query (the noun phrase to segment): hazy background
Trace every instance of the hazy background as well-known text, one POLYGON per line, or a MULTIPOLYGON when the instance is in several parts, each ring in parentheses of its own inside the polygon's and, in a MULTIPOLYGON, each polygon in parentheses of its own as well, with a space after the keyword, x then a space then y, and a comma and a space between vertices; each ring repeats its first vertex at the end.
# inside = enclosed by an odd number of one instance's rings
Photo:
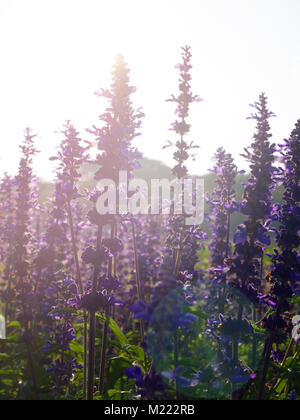
POLYGON ((137 87, 136 104, 143 107, 146 114, 142 136, 138 141, 138 147, 147 157, 159 159, 168 164, 173 163, 169 151, 162 151, 161 147, 173 134, 167 130, 174 117, 174 106, 164 100, 176 92, 178 75, 174 67, 180 58, 180 46, 187 44, 192 45, 193 61, 193 90, 203 98, 204 102, 194 105, 191 120, 193 127, 191 138, 200 145, 197 162, 191 164, 191 172, 203 175, 211 165, 210 160, 216 148, 222 145, 233 153, 241 167, 246 167, 239 155, 250 142, 254 129, 253 122, 245 120, 250 111, 248 104, 254 102, 262 90, 269 96, 270 108, 279 116, 271 122, 275 141, 288 136, 300 114, 300 0, 93 0, 0 0, 0 140, 1 144, 0 171, 17 172, 18 146, 23 137, 23 129, 28 125, 39 134, 37 145, 41 152, 35 163, 39 175, 46 179, 51 178, 52 165, 48 158, 54 153, 61 137, 55 133, 67 118, 73 121, 84 138, 89 138, 84 129, 95 123, 105 107, 105 101, 94 96, 93 92, 101 87, 107 87, 110 82, 110 73, 114 57, 119 52, 123 53, 131 69, 131 81, 137 87))

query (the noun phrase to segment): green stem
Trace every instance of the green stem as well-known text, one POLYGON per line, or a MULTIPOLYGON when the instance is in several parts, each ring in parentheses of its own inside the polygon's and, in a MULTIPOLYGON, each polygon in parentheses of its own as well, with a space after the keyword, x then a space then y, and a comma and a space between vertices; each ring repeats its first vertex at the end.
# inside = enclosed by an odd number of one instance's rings
POLYGON ((106 355, 108 343, 108 338, 109 324, 110 314, 109 305, 106 311, 105 320, 102 339, 101 360, 100 366, 99 381, 99 390, 102 396, 104 394, 105 388, 105 380, 106 360, 106 355))
MULTIPOLYGON (((100 364, 99 381, 99 390, 102 395, 104 394, 105 388, 105 380, 106 360, 106 356, 108 343, 109 321, 110 315, 110 311, 109 304, 107 304, 106 312, 105 317, 105 321, 103 329, 102 341, 101 356, 100 364)), ((108 276, 110 279, 113 275, 113 258, 110 258, 108 265, 108 276)), ((111 224, 111 238, 112 240, 115 236, 115 225, 111 224)))
MULTIPOLYGON (((252 353, 252 365, 253 369, 255 369, 257 361, 257 339, 255 331, 253 333, 252 353)), ((253 322, 256 323, 257 321, 257 317, 256 308, 254 305, 253 310, 253 322)))
MULTIPOLYGON (((27 355, 29 364, 29 368, 31 375, 32 382, 34 393, 37 399, 39 398, 38 391, 38 386, 35 371, 33 360, 32 353, 31 345, 29 341, 31 338, 31 333, 29 324, 27 320, 26 321, 27 308, 25 303, 23 301, 22 306, 23 313, 25 317, 24 326, 26 340, 25 344, 26 344, 27 355)), ((21 290, 24 291, 24 280, 22 276, 20 276, 20 280, 21 290)))
MULTIPOLYGON (((134 222, 132 222, 132 233, 133 237, 134 253, 136 277, 136 282, 138 298, 142 302, 143 298, 141 290, 141 283, 139 266, 138 257, 137 243, 135 227, 134 222)), ((144 322, 142 319, 140 322, 140 326, 141 342, 144 343, 145 341, 145 333, 144 322)))
MULTIPOLYGON (((179 339, 178 334, 178 329, 176 328, 174 335, 174 365, 175 369, 178 368, 179 353, 178 344, 179 339)), ((175 379, 176 395, 176 399, 179 400, 179 390, 178 383, 177 379, 175 379)))
POLYGON ((88 374, 87 395, 87 400, 91 401, 92 399, 93 401, 94 391, 94 386, 95 364, 95 346, 96 324, 96 317, 94 312, 90 312, 89 329, 89 347, 88 368, 88 374))
MULTIPOLYGON (((230 236, 231 220, 231 216, 228 212, 227 225, 226 245, 225 260, 227 259, 229 255, 230 241, 230 236)), ((223 281, 223 285, 221 295, 220 314, 224 314, 225 309, 226 297, 226 276, 224 276, 223 281)))
POLYGON ((258 400, 260 401, 263 399, 265 387, 265 383, 267 375, 270 359, 272 349, 273 345, 273 334, 270 334, 268 338, 267 339, 265 347, 265 355, 264 360, 263 369, 259 385, 258 400))
MULTIPOLYGON (((80 291, 81 295, 83 295, 84 291, 82 280, 77 247, 77 242, 75 233, 74 228, 71 204, 70 200, 68 200, 67 205, 68 218, 70 227, 72 244, 73 254, 75 262, 76 270, 77 285, 80 291)), ((88 318, 87 312, 84 308, 83 314, 84 330, 83 336, 84 334, 84 364, 83 395, 83 399, 86 400, 87 398, 87 340, 88 318)))
POLYGON ((174 271, 174 278, 176 282, 177 278, 181 262, 182 251, 181 249, 177 249, 176 251, 176 255, 174 271))
POLYGON ((295 339, 291 338, 283 360, 281 364, 280 369, 277 375, 273 385, 270 391, 270 393, 272 392, 277 385, 282 371, 284 367, 290 352, 294 340, 295 339))
POLYGON ((84 381, 83 388, 83 399, 87 401, 87 377, 88 357, 87 351, 88 347, 88 315, 86 310, 84 310, 83 318, 84 324, 83 341, 84 339, 84 355, 83 359, 84 367, 84 372, 83 383, 84 381))
MULTIPOLYGON (((262 400, 264 395, 265 385, 271 354, 273 346, 274 336, 276 332, 274 327, 272 331, 271 330, 266 340, 264 352, 264 361, 262 374, 260 379, 258 396, 258 400, 262 400)), ((279 301, 277 305, 277 309, 274 324, 275 325, 280 317, 281 309, 280 311, 281 305, 281 301, 279 301)))
MULTIPOLYGON (((94 395, 95 377, 95 347, 96 325, 96 316, 95 312, 90 312, 89 331, 89 341, 88 348, 89 346, 88 363, 88 370, 87 393, 87 400, 93 400, 94 395)), ((99 273, 99 266, 95 264, 94 271, 92 289, 93 292, 96 292, 98 275, 99 273)), ((100 248, 102 239, 102 226, 99 226, 97 236, 97 248, 96 246, 97 252, 100 248)))
MULTIPOLYGON (((234 339, 233 342, 233 349, 232 353, 233 363, 233 370, 238 365, 239 361, 239 350, 238 339, 234 339)), ((238 315, 237 320, 241 322, 243 317, 243 310, 244 308, 242 303, 239 304, 238 315)), ((238 386, 234 385, 232 387, 232 397, 231 395, 232 400, 236 400, 238 399, 237 392, 237 387, 238 386)))

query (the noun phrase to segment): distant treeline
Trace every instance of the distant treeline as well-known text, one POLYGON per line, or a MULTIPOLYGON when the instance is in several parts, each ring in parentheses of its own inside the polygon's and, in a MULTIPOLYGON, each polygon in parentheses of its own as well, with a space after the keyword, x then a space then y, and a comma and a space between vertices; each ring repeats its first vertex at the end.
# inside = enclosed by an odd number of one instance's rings
MULTIPOLYGON (((144 158, 141 162, 142 167, 136 171, 136 177, 144 179, 150 183, 152 178, 160 178, 171 179, 173 178, 171 170, 167 165, 159 161, 144 158)), ((95 187, 95 182, 93 178, 94 168, 92 164, 90 165, 84 165, 82 170, 83 176, 83 180, 80 186, 81 191, 88 187, 88 189, 95 187)), ((52 195, 54 185, 49 182, 41 181, 39 187, 39 198, 41 204, 52 195)), ((248 174, 238 174, 235 188, 237 201, 240 202, 243 197, 244 186, 247 182, 248 178, 248 174)), ((210 173, 200 177, 204 179, 205 189, 206 194, 214 189, 216 176, 214 173, 210 173)), ((245 217, 239 213, 232 214, 231 229, 232 236, 236 230, 236 227, 244 221, 245 217)), ((282 192, 280 187, 274 193, 274 202, 281 202, 282 192)), ((209 234, 209 224, 207 220, 203 223, 203 230, 209 234)), ((210 206, 206 204, 205 209, 206 214, 209 214, 210 206)))

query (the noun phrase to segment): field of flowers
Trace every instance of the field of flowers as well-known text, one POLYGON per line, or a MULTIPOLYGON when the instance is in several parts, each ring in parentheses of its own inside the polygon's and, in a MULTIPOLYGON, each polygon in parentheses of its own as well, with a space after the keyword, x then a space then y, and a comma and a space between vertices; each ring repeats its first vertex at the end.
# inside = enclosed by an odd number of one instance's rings
MULTIPOLYGON (((95 184, 104 179, 118 181, 120 170, 134 176, 142 156, 132 143, 142 132, 143 111, 134 108, 132 100, 135 90, 129 79, 129 70, 122 56, 118 56, 113 67, 111 87, 96 93, 108 103, 99 120, 99 126, 87 130, 94 135, 95 142, 82 140, 73 123, 67 120, 61 132, 61 144, 56 156, 49 157, 57 171, 53 197, 43 204, 39 199, 38 178, 33 169, 33 160, 36 153, 34 132, 26 128, 17 175, 3 175, 0 187, 0 292, 0 400, 7 400, 190 400, 296 400, 300 398, 299 310, 300 292, 300 119, 289 137, 276 146, 273 142, 269 122, 275 115, 269 109, 266 95, 262 93, 252 108, 251 118, 255 123, 253 140, 243 155, 251 167, 241 201, 236 198, 236 182, 240 173, 229 151, 219 148, 211 161, 216 188, 206 195, 205 233, 201 225, 187 226, 183 214, 156 214, 152 215, 100 214, 96 205, 103 192, 96 188, 91 190, 80 188, 83 165, 92 165, 95 184), (232 235, 232 219, 238 213, 243 221, 232 235), (279 188, 282 193, 278 204, 272 197, 279 188)), ((188 159, 197 159, 197 145, 190 140, 190 106, 196 107, 201 98, 191 92, 191 52, 189 47, 184 47, 176 70, 179 74, 179 86, 168 101, 175 104, 175 116, 171 128, 176 140, 161 147, 168 147, 174 158, 173 177, 179 181, 189 178, 188 159)))

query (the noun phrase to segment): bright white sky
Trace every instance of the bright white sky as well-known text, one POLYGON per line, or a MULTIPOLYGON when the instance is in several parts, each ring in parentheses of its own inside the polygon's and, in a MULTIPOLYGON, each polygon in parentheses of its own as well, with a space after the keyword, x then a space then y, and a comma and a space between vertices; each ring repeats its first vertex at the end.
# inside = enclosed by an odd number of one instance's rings
POLYGON ((15 174, 18 162, 18 145, 23 137, 23 129, 28 126, 38 133, 37 146, 42 151, 36 161, 36 168, 40 176, 50 178, 53 164, 47 160, 55 151, 60 139, 56 132, 66 119, 72 119, 84 138, 89 138, 84 129, 95 123, 105 106, 105 101, 94 96, 93 92, 99 88, 108 86, 113 59, 118 52, 123 53, 131 69, 132 83, 137 86, 136 103, 143 106, 146 116, 142 137, 138 141, 139 149, 148 157, 171 163, 170 150, 162 151, 161 146, 173 136, 167 129, 174 118, 174 106, 164 100, 176 92, 178 75, 174 67, 180 56, 180 46, 187 44, 192 45, 193 59, 193 90, 203 98, 204 102, 194 105, 192 116, 193 130, 191 138, 201 146, 197 163, 192 164, 190 172, 202 174, 211 166, 210 160, 216 148, 222 146, 233 153, 241 167, 246 167, 239 155, 251 140, 255 124, 245 119, 250 113, 249 104, 255 101, 262 90, 269 96, 270 106, 279 118, 272 120, 274 139, 278 141, 288 136, 300 114, 300 0, 59 0, 0 0, 0 115, 1 169, 15 174))

